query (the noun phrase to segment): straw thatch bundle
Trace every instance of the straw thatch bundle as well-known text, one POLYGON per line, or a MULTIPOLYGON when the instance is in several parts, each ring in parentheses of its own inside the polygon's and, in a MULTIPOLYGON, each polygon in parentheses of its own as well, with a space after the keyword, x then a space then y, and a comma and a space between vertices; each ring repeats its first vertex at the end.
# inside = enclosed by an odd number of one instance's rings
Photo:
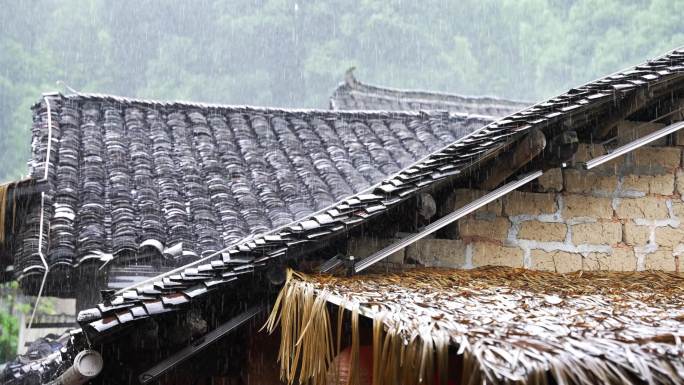
POLYGON ((17 199, 17 190, 20 185, 25 185, 31 180, 27 179, 9 182, 8 183, 0 184, 0 245, 6 241, 6 234, 10 231, 14 231, 17 212, 19 209, 17 199), (13 189, 12 193, 9 192, 13 189), (8 219, 10 220, 8 224, 8 219))
POLYGON ((6 213, 7 208, 9 204, 8 199, 10 184, 0 184, 0 244, 4 243, 5 239, 6 213))
MULTIPOLYGON (((469 270, 420 269, 393 275, 372 275, 343 278, 290 273, 266 326, 271 332, 280 324, 282 335, 280 355, 282 378, 290 383, 324 384, 333 357, 339 353, 344 309, 352 310, 352 371, 358 373, 359 314, 373 319, 373 384, 403 384, 445 382, 449 371, 459 370, 460 384, 485 383, 582 384, 605 383, 684 383, 684 275, 659 272, 581 272, 563 275, 552 273, 500 267, 469 270), (327 303, 339 305, 335 339, 327 303), (448 366, 449 346, 460 361, 457 368, 448 366)), ((352 384, 357 380, 352 372, 352 384)))

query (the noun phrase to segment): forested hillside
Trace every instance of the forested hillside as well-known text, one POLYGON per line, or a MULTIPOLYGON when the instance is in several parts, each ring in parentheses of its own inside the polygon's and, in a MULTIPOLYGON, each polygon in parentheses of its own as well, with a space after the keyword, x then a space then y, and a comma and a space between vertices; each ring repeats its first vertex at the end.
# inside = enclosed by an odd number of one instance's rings
POLYGON ((485 94, 534 101, 684 44, 684 0, 533 0, 309 1, 303 0, 155 1, 134 0, 120 1, 75 0, 67 1, 3 1, 0 13, 0 181, 20 176, 25 171, 30 139, 30 106, 45 91, 65 91, 59 80, 78 90, 162 99, 180 99, 227 103, 327 108, 327 98, 348 67, 357 66, 357 76, 365 82, 395 87, 428 89, 470 94, 485 94))

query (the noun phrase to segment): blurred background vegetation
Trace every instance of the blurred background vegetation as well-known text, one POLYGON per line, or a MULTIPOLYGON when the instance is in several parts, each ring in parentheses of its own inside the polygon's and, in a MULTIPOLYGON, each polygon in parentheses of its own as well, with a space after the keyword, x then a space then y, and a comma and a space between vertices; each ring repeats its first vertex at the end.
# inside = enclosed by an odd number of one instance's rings
POLYGON ((19 313, 23 312, 27 314, 30 310, 30 305, 22 303, 16 299, 17 291, 17 283, 10 284, 0 284, 0 298, 2 302, 0 304, 0 364, 12 359, 16 356, 17 350, 17 343, 20 326, 19 322, 20 318, 19 313))
POLYGON ((85 0, 3 1, 0 13, 0 181, 16 178, 25 173, 30 141, 30 106, 46 91, 65 91, 56 83, 59 79, 77 90, 161 99, 179 99, 225 103, 327 108, 328 97, 349 66, 356 66, 359 80, 393 87, 426 89, 468 94, 486 94, 528 101, 536 101, 684 44, 684 0, 420 0, 363 1, 253 0, 211 1, 85 0))
MULTIPOLYGON (((32 306, 35 302, 35 298, 21 295, 16 282, 0 284, 0 365, 16 358, 18 346, 18 340, 22 316, 29 320, 32 310, 32 306)), ((55 310, 52 298, 43 298, 39 303, 36 314, 54 314, 55 310)))

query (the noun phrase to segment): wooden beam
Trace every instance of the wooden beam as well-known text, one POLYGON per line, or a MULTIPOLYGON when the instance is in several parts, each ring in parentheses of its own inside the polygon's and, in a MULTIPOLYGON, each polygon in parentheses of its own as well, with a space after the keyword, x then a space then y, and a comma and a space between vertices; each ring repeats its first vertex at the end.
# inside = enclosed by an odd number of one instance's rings
POLYGON ((518 142, 517 146, 505 154, 497 160, 497 166, 493 168, 493 172, 480 186, 482 190, 488 191, 493 189, 541 153, 546 146, 546 140, 545 136, 541 130, 533 130, 518 142))
POLYGON ((619 122, 626 119, 630 115, 645 107, 649 101, 653 99, 653 91, 646 89, 639 89, 632 95, 628 97, 623 101, 620 102, 620 106, 602 122, 597 127, 597 138, 605 138, 612 130, 616 128, 619 122))
POLYGON ((670 125, 671 124, 681 121, 684 121, 684 98, 680 98, 673 101, 672 106, 672 112, 667 121, 670 125))
POLYGON ((618 122, 625 119, 634 113, 646 107, 651 103, 664 96, 669 94, 673 94, 680 91, 684 88, 684 80, 679 78, 655 84, 650 87, 642 88, 638 89, 630 96, 619 102, 620 106, 605 118, 598 123, 594 131, 596 138, 603 139, 615 128, 618 122))

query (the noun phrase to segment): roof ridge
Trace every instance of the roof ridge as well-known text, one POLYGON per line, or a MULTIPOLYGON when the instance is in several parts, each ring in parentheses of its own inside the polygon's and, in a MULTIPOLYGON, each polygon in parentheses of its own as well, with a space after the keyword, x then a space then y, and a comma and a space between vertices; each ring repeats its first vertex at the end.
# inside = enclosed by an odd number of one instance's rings
POLYGON ((333 95, 342 89, 349 87, 350 89, 371 92, 378 96, 393 96, 392 94, 400 93, 410 97, 419 97, 427 101, 450 102, 466 102, 470 101, 477 102, 495 102, 514 106, 517 105, 530 105, 530 102, 521 100, 515 100, 489 95, 475 95, 461 94, 442 91, 434 91, 418 89, 387 87, 369 84, 352 77, 352 78, 339 83, 333 95))
MULTIPOLYGON (((181 107, 192 108, 225 110, 249 113, 273 113, 308 114, 313 113, 330 116, 348 115, 368 118, 376 116, 381 117, 418 117, 426 115, 435 116, 445 115, 450 119, 466 119, 473 118, 495 120, 492 116, 480 114, 472 114, 461 112, 452 112, 441 110, 428 110, 406 111, 384 110, 336 110, 312 108, 295 108, 264 106, 244 105, 237 105, 218 103, 199 102, 178 100, 169 101, 121 96, 111 94, 78 92, 73 94, 51 93, 43 93, 44 96, 58 97, 65 100, 102 101, 125 104, 137 104, 165 108, 181 107)), ((35 103, 31 108, 37 108, 42 100, 35 103)))

